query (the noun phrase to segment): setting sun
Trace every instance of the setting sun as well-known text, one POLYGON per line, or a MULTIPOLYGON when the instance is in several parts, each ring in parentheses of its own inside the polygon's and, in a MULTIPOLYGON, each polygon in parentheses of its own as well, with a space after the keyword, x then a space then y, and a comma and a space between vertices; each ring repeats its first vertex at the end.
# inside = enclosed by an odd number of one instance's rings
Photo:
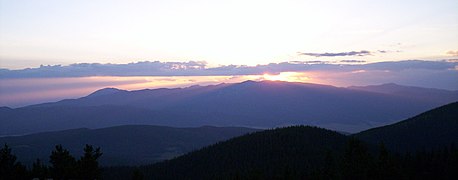
POLYGON ((279 81, 298 82, 306 82, 311 79, 304 74, 306 73, 296 72, 282 72, 276 75, 266 74, 268 73, 263 74, 263 79, 265 80, 275 81, 279 81))

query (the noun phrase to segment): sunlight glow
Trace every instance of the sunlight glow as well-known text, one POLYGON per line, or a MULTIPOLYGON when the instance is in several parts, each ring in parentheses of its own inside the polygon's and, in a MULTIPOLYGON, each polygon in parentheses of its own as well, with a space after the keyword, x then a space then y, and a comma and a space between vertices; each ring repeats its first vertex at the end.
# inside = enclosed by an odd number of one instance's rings
POLYGON ((276 75, 272 75, 267 73, 263 74, 263 78, 264 80, 277 81, 297 82, 307 82, 311 79, 304 74, 306 73, 298 72, 282 72, 276 75))
POLYGON ((258 81, 268 80, 275 81, 302 82, 320 83, 310 81, 319 79, 312 73, 306 73, 310 76, 314 76, 314 78, 308 78, 304 72, 282 72, 276 75, 265 74, 261 75, 220 76, 130 76, 126 77, 118 76, 103 76, 81 77, 55 78, 34 78, 12 79, 0 79, 0 106, 21 107, 19 106, 52 101, 56 101, 67 98, 76 98, 85 96, 99 89, 111 87, 127 90, 153 89, 158 88, 170 88, 187 87, 195 85, 214 85, 222 83, 237 83, 249 80, 258 81))
POLYGON ((56 101, 68 98, 76 98, 85 96, 99 89, 110 87, 126 90, 136 90, 162 88, 171 88, 188 87, 194 85, 213 85, 223 83, 236 83, 250 80, 259 81, 264 79, 259 75, 246 75, 242 76, 130 76, 126 77, 118 76, 103 76, 81 77, 55 78, 33 78, 11 79, 0 79, 0 106, 18 107, 38 103, 56 101))

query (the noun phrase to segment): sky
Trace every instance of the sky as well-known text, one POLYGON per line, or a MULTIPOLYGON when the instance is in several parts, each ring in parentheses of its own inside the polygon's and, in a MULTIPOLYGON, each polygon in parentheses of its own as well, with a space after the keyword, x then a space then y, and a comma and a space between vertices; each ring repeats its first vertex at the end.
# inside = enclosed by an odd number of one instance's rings
POLYGON ((276 80, 325 84, 341 87, 356 85, 370 85, 387 83, 452 90, 458 90, 458 1, 454 0, 376 0, 224 0, 64 0, 0 0, 0 106, 20 107, 32 104, 85 96, 98 89, 109 87, 131 90, 165 87, 169 88, 224 83, 233 83, 249 80, 276 80))
POLYGON ((429 60, 458 58, 458 0, 386 0, 382 1, 368 0, 321 0, 317 1, 293 0, 270 1, 266 0, 139 0, 124 1, 110 0, 0 0, 0 68, 19 69, 48 65, 82 63, 125 63, 141 61, 160 61, 169 62, 206 61, 209 66, 216 66, 234 64, 241 65, 252 65, 274 63, 289 61, 357 59, 373 62, 415 59, 429 60))

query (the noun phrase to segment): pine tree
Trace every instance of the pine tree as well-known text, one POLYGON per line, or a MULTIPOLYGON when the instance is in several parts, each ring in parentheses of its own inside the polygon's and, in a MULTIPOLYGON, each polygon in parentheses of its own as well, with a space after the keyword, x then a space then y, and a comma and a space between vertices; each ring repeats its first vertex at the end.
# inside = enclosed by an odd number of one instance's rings
POLYGON ((370 155, 368 152, 366 146, 362 142, 355 138, 351 138, 348 142, 347 147, 344 153, 342 171, 343 179, 360 180, 369 179, 370 171, 372 168, 372 160, 370 155))
POLYGON ((133 171, 132 178, 130 179, 135 180, 143 180, 144 178, 143 174, 142 173, 139 169, 136 169, 133 171))
POLYGON ((80 160, 78 162, 79 174, 80 178, 85 179, 100 179, 101 171, 97 160, 102 154, 102 153, 99 147, 95 149, 90 145, 86 144, 84 149, 84 153, 80 160))
POLYGON ((394 158, 386 148, 384 144, 385 143, 380 143, 379 149, 379 153, 376 166, 376 173, 377 171, 376 178, 379 179, 395 179, 395 177, 399 177, 399 174, 397 174, 397 165, 394 161, 394 158))
POLYGON ((51 172, 54 179, 68 179, 76 177, 76 162, 75 158, 71 156, 69 151, 63 148, 62 145, 57 145, 52 153, 50 157, 50 163, 52 164, 51 168, 51 172))
POLYGON ((31 173, 33 178, 45 179, 49 177, 48 171, 48 167, 42 163, 43 162, 39 159, 38 159, 32 164, 32 168, 31 173))
POLYGON ((329 180, 333 179, 337 179, 337 163, 335 160, 333 155, 331 151, 328 150, 326 153, 325 159, 324 166, 322 170, 321 177, 323 179, 329 179, 329 180))
POLYGON ((13 154, 11 149, 6 143, 3 148, 0 151, 0 179, 6 179, 4 180, 11 179, 28 179, 27 175, 28 175, 26 168, 21 163, 17 162, 16 161, 17 157, 13 154))

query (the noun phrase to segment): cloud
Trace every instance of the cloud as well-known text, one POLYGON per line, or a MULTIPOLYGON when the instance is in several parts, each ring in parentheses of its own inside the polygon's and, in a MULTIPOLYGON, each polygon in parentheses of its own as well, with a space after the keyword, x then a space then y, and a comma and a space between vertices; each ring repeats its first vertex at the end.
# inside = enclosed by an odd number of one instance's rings
POLYGON ((345 56, 363 56, 372 55, 370 51, 364 50, 360 50, 362 51, 352 51, 348 52, 330 53, 305 53, 299 52, 299 55, 304 55, 318 57, 328 57, 345 56))
POLYGON ((346 63, 364 63, 367 61, 363 60, 342 60, 339 62, 346 63))
POLYGON ((298 61, 275 63, 254 66, 238 65, 227 65, 216 67, 207 67, 205 62, 194 61, 184 62, 162 62, 156 61, 152 62, 146 61, 124 64, 110 64, 88 63, 73 64, 66 66, 58 65, 48 66, 42 66, 35 68, 28 68, 20 70, 16 70, 0 69, 0 79, 11 78, 23 78, 66 77, 112 76, 221 76, 244 75, 258 75, 266 73, 272 73, 276 74, 287 71, 291 72, 323 70, 334 71, 350 71, 362 69, 369 70, 378 70, 399 71, 413 69, 445 70, 454 69, 458 62, 444 61, 423 61, 419 60, 397 61, 389 61, 373 63, 366 63, 362 60, 341 60, 340 63, 331 63, 323 61, 298 61))
POLYGON ((404 51, 401 50, 377 50, 377 52, 382 54, 389 53, 400 53, 404 51))
POLYGON ((452 51, 447 51, 449 52, 445 53, 451 56, 458 56, 458 50, 455 51, 451 50, 452 51))
POLYGON ((17 70, 0 69, 0 78, 4 78, 15 77, 19 78, 24 77, 74 77, 97 76, 173 76, 179 76, 195 74, 206 69, 206 61, 175 62, 143 61, 141 62, 122 64, 81 63, 73 64, 67 66, 57 65, 42 65, 37 68, 29 68, 17 70))

